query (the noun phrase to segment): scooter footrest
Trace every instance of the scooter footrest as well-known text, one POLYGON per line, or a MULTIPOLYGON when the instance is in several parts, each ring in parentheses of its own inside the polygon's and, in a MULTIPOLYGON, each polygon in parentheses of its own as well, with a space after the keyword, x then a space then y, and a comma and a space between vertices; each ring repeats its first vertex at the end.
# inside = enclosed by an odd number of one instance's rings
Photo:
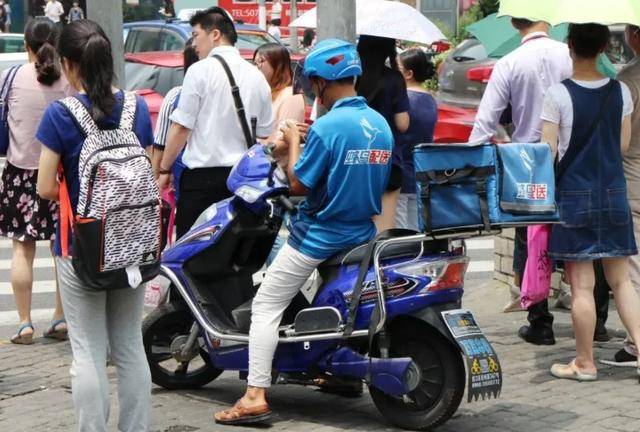
POLYGON ((307 334, 331 332, 339 332, 342 322, 342 318, 340 312, 334 307, 305 308, 297 313, 294 323, 294 328, 295 334, 307 334))

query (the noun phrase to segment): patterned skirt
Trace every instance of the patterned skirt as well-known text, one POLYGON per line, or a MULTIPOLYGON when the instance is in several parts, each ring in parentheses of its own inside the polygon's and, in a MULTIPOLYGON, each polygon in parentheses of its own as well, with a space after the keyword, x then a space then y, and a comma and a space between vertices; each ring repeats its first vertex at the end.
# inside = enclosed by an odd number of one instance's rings
POLYGON ((58 216, 58 203, 42 199, 37 195, 36 188, 38 170, 28 170, 15 167, 7 161, 0 182, 0 236, 20 241, 51 240, 55 239, 55 233, 58 216))

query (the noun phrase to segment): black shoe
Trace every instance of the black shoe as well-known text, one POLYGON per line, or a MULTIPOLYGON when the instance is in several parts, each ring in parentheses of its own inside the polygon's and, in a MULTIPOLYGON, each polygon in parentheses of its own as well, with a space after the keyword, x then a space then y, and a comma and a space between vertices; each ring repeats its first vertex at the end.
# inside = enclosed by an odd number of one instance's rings
POLYGON ((637 357, 629 353, 622 347, 614 356, 614 360, 601 360, 601 363, 606 364, 611 366, 622 367, 637 367, 637 357))
POLYGON ((595 332, 594 335, 594 341, 601 342, 607 342, 611 340, 611 336, 609 335, 605 326, 601 325, 602 326, 596 326, 595 332))
POLYGON ((321 392, 345 397, 354 398, 361 397, 363 394, 363 384, 361 380, 335 377, 332 377, 328 379, 323 378, 315 380, 321 392))
POLYGON ((555 345, 555 339, 552 330, 544 328, 537 328, 530 326, 522 326, 518 332, 518 336, 522 338, 526 342, 537 345, 555 345))

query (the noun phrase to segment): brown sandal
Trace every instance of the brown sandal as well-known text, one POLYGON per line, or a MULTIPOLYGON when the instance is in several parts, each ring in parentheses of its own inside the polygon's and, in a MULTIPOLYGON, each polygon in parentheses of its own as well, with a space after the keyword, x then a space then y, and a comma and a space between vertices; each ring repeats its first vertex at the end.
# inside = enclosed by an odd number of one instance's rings
POLYGON ((216 423, 226 425, 243 425, 263 422, 267 420, 271 417, 271 412, 267 404, 264 404, 259 406, 247 408, 243 406, 241 400, 238 400, 232 408, 218 412, 214 414, 214 419, 216 423))

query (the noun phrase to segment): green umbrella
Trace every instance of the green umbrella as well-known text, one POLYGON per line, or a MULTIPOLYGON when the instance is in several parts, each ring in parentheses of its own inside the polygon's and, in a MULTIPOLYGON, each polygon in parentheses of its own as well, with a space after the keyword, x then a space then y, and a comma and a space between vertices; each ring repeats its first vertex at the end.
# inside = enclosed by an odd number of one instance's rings
MULTIPOLYGON (((496 12, 467 27, 467 31, 476 37, 483 45, 489 57, 500 58, 514 50, 521 44, 521 37, 519 33, 511 24, 511 20, 509 16, 498 17, 496 12)), ((550 29, 550 36, 556 40, 563 41, 566 39, 568 28, 569 27, 565 24, 554 27, 550 29)))
MULTIPOLYGON (((494 13, 475 23, 467 27, 467 31, 477 38, 484 46, 488 56, 494 58, 501 58, 517 48, 521 43, 521 37, 519 33, 511 24, 510 17, 506 16, 499 17, 494 13)), ((609 77, 614 78, 616 75, 616 70, 606 55, 599 56, 598 67, 600 72, 609 77)), ((563 42, 566 40, 568 32, 568 24, 560 24, 551 28, 549 34, 554 39, 563 42)))
POLYGON ((640 25, 640 0, 512 0, 500 0, 499 16, 508 16, 549 22, 552 26, 562 23, 597 23, 606 25, 619 24, 629 24, 640 25))

